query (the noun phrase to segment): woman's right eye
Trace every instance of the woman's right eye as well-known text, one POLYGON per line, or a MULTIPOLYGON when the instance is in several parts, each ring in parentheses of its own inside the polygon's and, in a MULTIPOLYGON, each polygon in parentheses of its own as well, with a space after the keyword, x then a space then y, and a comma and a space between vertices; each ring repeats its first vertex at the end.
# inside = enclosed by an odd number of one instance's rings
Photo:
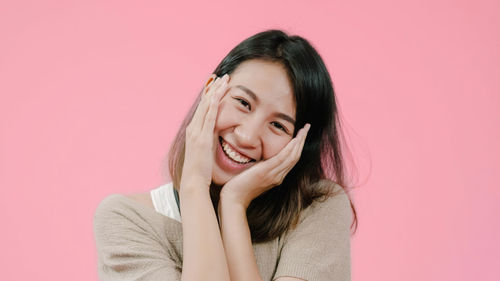
POLYGON ((246 101, 244 99, 238 98, 233 98, 236 100, 245 107, 247 107, 250 111, 251 107, 250 104, 246 101))

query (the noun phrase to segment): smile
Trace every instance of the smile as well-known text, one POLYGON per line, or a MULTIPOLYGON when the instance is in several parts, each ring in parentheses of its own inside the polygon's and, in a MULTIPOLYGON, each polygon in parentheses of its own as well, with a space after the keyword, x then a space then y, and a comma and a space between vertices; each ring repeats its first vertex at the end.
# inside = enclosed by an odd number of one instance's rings
POLYGON ((242 155, 231 148, 231 146, 220 137, 219 136, 219 140, 223 149, 224 154, 230 159, 240 164, 245 164, 250 162, 255 161, 255 160, 242 155))

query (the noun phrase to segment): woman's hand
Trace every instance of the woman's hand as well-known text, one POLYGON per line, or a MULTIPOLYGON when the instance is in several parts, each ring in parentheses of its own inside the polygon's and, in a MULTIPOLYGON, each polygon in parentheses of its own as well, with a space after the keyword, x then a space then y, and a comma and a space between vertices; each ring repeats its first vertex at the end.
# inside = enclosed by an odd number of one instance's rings
POLYGON ((220 99, 226 91, 229 76, 225 74, 224 78, 216 79, 213 83, 209 80, 202 93, 200 101, 190 123, 186 129, 186 139, 185 156, 180 186, 180 210, 182 218, 183 248, 183 263, 181 280, 230 280, 230 276, 219 226, 209 192, 212 176, 214 137, 214 128, 220 99))
POLYGON ((276 155, 268 159, 258 163, 237 175, 226 183, 222 189, 220 197, 220 203, 230 201, 242 206, 245 210, 253 199, 273 187, 281 184, 288 173, 295 165, 300 158, 301 154, 310 124, 306 124, 288 144, 276 155))
POLYGON ((184 161, 180 186, 182 191, 182 187, 197 187, 201 185, 209 188, 212 178, 212 173, 214 137, 214 128, 220 101, 227 89, 227 84, 230 76, 226 74, 222 78, 212 75, 209 81, 205 86, 203 90, 201 99, 190 123, 186 129, 186 144, 184 161))

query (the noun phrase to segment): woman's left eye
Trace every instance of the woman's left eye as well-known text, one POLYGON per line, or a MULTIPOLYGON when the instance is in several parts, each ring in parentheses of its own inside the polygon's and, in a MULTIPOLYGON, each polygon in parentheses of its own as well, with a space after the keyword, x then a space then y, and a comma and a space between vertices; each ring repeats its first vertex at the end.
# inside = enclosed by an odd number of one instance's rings
POLYGON ((286 133, 287 133, 287 132, 286 128, 279 123, 277 122, 271 122, 273 125, 274 126, 279 129, 282 130, 286 133))

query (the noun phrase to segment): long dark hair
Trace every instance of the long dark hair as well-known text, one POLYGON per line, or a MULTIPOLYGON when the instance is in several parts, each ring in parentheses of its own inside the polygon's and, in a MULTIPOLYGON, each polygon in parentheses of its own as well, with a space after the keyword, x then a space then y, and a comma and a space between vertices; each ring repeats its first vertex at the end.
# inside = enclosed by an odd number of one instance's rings
MULTIPOLYGON (((251 36, 232 49, 216 68, 213 73, 220 77, 233 72, 241 62, 251 59, 258 59, 281 63, 285 68, 293 85, 293 89, 296 105, 296 119, 294 136, 307 123, 311 124, 299 161, 287 175, 280 186, 274 187, 253 200, 247 210, 247 217, 253 242, 269 241, 279 236, 296 224, 301 211, 307 207, 315 200, 321 200, 337 194, 332 192, 337 183, 348 195, 353 215, 352 225, 357 229, 357 217, 355 208, 347 191, 346 170, 341 147, 342 131, 332 82, 328 71, 320 56, 307 40, 299 36, 289 36, 281 30, 269 30, 251 36)), ((183 122, 169 151, 169 170, 174 186, 179 188, 185 151, 185 131, 193 116, 201 96, 201 92, 183 122)))

